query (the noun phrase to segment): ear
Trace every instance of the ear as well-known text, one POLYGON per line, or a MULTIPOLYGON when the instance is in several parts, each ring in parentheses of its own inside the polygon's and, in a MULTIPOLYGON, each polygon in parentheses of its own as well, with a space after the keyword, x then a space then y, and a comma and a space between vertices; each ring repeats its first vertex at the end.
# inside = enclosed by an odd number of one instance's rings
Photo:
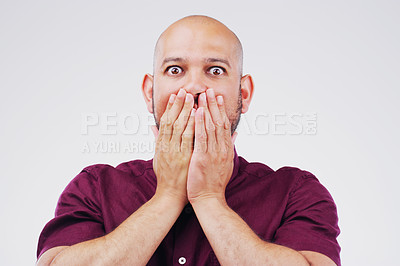
POLYGON ((246 75, 241 78, 241 82, 242 102, 242 113, 246 113, 248 110, 252 99, 254 88, 254 86, 252 78, 250 75, 246 75))
POLYGON ((147 108, 150 113, 153 113, 154 110, 153 109, 152 101, 153 95, 153 81, 154 79, 152 75, 148 74, 147 73, 144 77, 142 84, 142 91, 143 95, 147 108))

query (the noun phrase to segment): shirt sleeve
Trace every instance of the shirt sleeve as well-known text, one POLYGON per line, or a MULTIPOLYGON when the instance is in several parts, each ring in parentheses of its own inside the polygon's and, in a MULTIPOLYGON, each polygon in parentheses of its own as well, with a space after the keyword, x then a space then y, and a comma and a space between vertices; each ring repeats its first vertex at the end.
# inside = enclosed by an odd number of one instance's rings
POLYGON ((340 257, 340 247, 337 241, 337 237, 340 232, 338 225, 338 219, 336 206, 330 194, 326 189, 312 174, 308 173, 300 176, 289 195, 289 198, 281 225, 276 232, 274 240, 275 243, 291 248, 298 251, 312 251, 324 254, 333 260, 337 265, 341 266, 340 257))
POLYGON ((79 174, 70 182, 61 195, 57 204, 54 218, 47 223, 40 235, 38 244, 37 255, 38 258, 46 251, 51 248, 59 246, 69 246, 105 235, 102 217, 99 204, 98 191, 98 182, 94 177, 84 170, 79 174))

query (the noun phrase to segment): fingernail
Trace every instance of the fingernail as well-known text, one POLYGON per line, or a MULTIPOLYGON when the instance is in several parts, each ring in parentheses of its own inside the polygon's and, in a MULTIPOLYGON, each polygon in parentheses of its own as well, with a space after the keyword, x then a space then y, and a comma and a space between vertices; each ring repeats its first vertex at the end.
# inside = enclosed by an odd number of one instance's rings
POLYGON ((207 98, 205 93, 202 93, 201 96, 205 104, 206 102, 207 104, 207 98))
POLYGON ((175 94, 171 94, 169 100, 170 103, 173 103, 175 99, 176 95, 175 94))
POLYGON ((218 97, 217 95, 217 101, 219 105, 223 105, 223 98, 220 94, 218 97))
POLYGON ((183 89, 180 89, 178 93, 178 97, 183 97, 183 96, 185 92, 183 89))
POLYGON ((209 89, 207 90, 207 94, 210 98, 214 98, 215 96, 214 90, 213 89, 209 89))

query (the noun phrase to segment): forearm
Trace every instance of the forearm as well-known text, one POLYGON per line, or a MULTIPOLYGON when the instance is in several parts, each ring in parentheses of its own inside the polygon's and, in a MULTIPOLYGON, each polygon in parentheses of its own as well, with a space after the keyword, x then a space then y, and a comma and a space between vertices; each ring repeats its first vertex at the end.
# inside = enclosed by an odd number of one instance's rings
POLYGON ((192 202, 196 215, 219 261, 223 265, 309 265, 306 259, 298 252, 289 248, 282 246, 266 242, 260 239, 242 219, 234 211, 229 208, 224 199, 211 198, 207 198, 192 202))
POLYGON ((168 196, 160 196, 156 195, 130 216, 112 232, 105 236, 92 240, 83 242, 69 247, 60 252, 52 261, 51 265, 145 265, 151 257, 174 223, 184 207, 184 203, 179 202, 168 196))

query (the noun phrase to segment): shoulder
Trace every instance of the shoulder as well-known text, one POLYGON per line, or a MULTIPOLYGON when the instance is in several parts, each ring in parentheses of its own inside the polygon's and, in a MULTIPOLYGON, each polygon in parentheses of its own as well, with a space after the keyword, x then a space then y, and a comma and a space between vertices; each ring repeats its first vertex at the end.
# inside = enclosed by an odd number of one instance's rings
POLYGON ((292 187, 292 192, 296 191, 298 189, 306 183, 311 183, 320 184, 319 181, 315 175, 308 171, 295 167, 287 166, 279 168, 276 172, 276 174, 281 178, 291 181, 293 186, 292 187))
POLYGON ((315 175, 308 171, 301 169, 297 167, 290 166, 286 166, 282 167, 277 170, 273 170, 272 168, 265 164, 260 162, 250 162, 246 161, 243 157, 239 157, 240 167, 239 172, 244 173, 253 177, 285 184, 286 186, 290 186, 292 190, 295 190, 305 182, 319 182, 315 175))
POLYGON ((106 177, 108 178, 114 176, 123 175, 140 176, 144 174, 147 170, 152 170, 152 160, 131 160, 133 161, 124 162, 115 167, 107 164, 95 164, 86 167, 80 172, 85 174, 96 180, 106 177))
POLYGON ((134 160, 132 161, 122 163, 115 167, 107 164, 96 164, 85 167, 80 173, 71 180, 64 190, 60 198, 61 200, 67 195, 75 194, 90 195, 99 198, 99 192, 103 188, 110 188, 115 186, 120 187, 126 185, 135 184, 138 182, 143 182, 142 179, 147 179, 144 181, 153 183, 153 177, 152 160, 144 161, 146 160, 134 160), (147 178, 139 178, 144 176, 147 178))
POLYGON ((297 181, 300 181, 306 179, 313 179, 318 181, 318 180, 315 176, 315 175, 308 171, 297 167, 289 166, 285 166, 280 168, 275 172, 281 176, 288 178, 291 178, 297 181))

